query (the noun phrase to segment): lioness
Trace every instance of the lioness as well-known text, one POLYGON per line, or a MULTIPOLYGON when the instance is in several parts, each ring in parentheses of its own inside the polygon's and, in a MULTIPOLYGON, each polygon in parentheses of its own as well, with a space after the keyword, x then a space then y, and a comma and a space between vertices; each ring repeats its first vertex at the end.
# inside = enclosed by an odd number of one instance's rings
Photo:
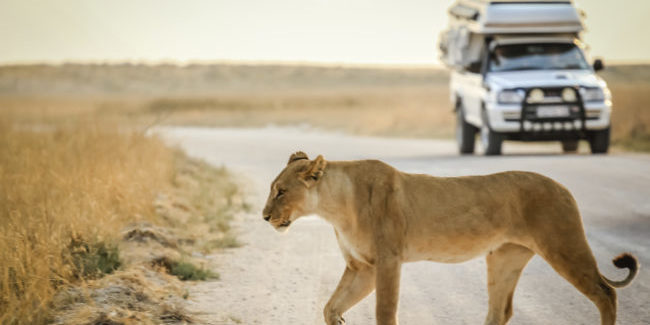
POLYGON ((346 268, 335 291, 324 309, 325 323, 330 324, 345 324, 341 315, 376 288, 376 324, 397 324, 398 295, 401 263, 423 260, 451 263, 463 262, 478 256, 487 255, 489 306, 485 324, 504 324, 511 318, 513 292, 523 269, 534 254, 538 254, 598 307, 603 325, 615 324, 617 303, 615 288, 627 286, 638 272, 637 259, 629 254, 620 255, 612 262, 619 268, 629 268, 629 274, 624 281, 612 281, 601 275, 586 239, 576 202, 566 188, 549 178, 530 172, 506 172, 484 176, 442 177, 403 173, 377 160, 327 162, 321 155, 311 161, 303 151, 290 156, 288 164, 272 183, 269 197, 263 212, 263 218, 279 231, 285 230, 300 216, 317 214, 334 226, 337 239, 346 262, 346 268))

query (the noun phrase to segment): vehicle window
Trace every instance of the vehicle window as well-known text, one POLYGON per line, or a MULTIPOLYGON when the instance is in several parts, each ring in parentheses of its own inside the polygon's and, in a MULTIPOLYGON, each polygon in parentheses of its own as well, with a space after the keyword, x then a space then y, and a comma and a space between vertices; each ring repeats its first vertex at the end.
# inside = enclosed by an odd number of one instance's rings
POLYGON ((579 69, 588 69, 590 68, 583 55, 581 50, 574 44, 568 43, 549 43, 545 44, 517 44, 496 46, 490 58, 488 69, 492 72, 527 70, 556 70, 579 69))

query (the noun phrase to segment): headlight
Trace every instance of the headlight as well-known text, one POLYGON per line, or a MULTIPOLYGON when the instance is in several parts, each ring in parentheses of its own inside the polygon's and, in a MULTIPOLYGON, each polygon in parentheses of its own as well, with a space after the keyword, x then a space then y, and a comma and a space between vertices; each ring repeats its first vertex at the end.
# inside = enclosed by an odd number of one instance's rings
POLYGON ((583 102, 601 102, 605 100, 605 96, 604 91, 600 88, 581 88, 580 90, 583 102))
POLYGON ((542 102, 544 99, 545 95, 543 90, 538 88, 534 88, 536 89, 531 90, 528 96, 527 101, 527 102, 531 103, 535 103, 542 102))
POLYGON ((497 98, 498 103, 503 104, 520 104, 523 100, 525 96, 525 92, 522 90, 504 90, 500 92, 499 91, 497 98))
POLYGON ((562 99, 566 102, 575 102, 577 98, 575 90, 571 88, 564 88, 562 91, 562 99))

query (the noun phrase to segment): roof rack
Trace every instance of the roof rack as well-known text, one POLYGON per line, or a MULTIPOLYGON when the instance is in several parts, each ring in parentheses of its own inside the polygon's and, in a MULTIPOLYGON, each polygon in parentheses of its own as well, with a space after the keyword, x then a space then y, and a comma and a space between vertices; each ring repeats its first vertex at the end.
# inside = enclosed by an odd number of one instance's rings
POLYGON ((449 10, 451 25, 463 25, 471 32, 483 34, 532 33, 578 33, 584 30, 582 22, 582 15, 574 5, 572 1, 564 1, 538 0, 534 1, 494 0, 458 0, 449 10))
POLYGON ((577 38, 584 29, 582 20, 584 16, 575 6, 573 1, 538 0, 534 1, 494 0, 458 0, 449 8, 449 28, 441 33, 440 40, 441 60, 449 66, 462 69, 478 61, 484 48, 486 39, 497 37, 526 35, 543 37, 558 36, 577 38))

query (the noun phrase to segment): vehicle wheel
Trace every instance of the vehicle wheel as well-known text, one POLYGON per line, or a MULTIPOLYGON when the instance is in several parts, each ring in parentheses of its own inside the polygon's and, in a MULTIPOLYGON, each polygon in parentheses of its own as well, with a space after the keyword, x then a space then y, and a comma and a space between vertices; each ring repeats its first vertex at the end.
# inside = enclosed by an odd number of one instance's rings
POLYGON ((606 128, 608 129, 598 131, 594 131, 590 133, 589 138, 589 142, 592 154, 596 154, 607 153, 608 151, 610 139, 610 128, 606 128))
POLYGON ((562 146, 563 152, 568 153, 576 152, 578 148, 579 143, 578 140, 568 140, 566 141, 562 141, 562 146))
POLYGON ((456 117, 457 121, 456 126, 456 139, 460 155, 461 154, 470 154, 474 153, 476 133, 478 131, 476 127, 466 122, 461 105, 456 109, 456 117))
POLYGON ((503 139, 502 135, 497 133, 492 130, 489 125, 489 121, 487 117, 487 113, 483 110, 483 121, 482 126, 480 130, 481 136, 481 141, 483 149, 485 155, 500 155, 502 146, 503 139))

